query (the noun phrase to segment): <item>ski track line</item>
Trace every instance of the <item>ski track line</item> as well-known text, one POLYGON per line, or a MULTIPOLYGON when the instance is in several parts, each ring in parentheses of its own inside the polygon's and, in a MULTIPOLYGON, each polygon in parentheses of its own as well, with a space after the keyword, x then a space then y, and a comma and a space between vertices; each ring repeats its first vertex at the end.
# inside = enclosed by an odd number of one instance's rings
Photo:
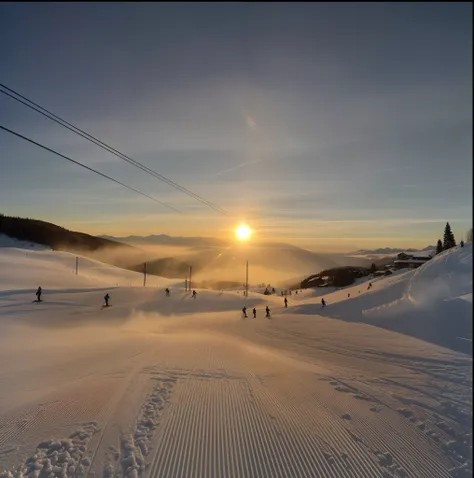
MULTIPOLYGON (((298 359, 301 359, 301 357, 298 357, 298 359)), ((314 363, 310 361, 309 361, 309 363, 314 363)), ((314 349, 314 344, 312 346, 314 349)), ((277 337, 280 338, 280 336, 277 337)), ((294 352, 293 350, 292 352, 294 352)), ((313 359, 314 361, 314 358, 313 359)))
MULTIPOLYGON (((179 432, 182 425, 181 415, 188 404, 191 397, 184 396, 184 400, 182 399, 185 388, 183 385, 184 378, 182 374, 178 374, 174 392, 170 400, 170 407, 166 416, 161 425, 162 431, 156 442, 158 447, 155 451, 155 455, 151 464, 149 476, 152 477, 163 478, 167 476, 180 476, 178 475, 170 475, 167 471, 173 459, 177 449, 175 445, 175 436, 179 432)), ((196 369, 190 369, 186 375, 189 377, 196 369)))
POLYGON ((107 402, 107 395, 114 389, 113 385, 101 383, 93 383, 93 389, 74 388, 68 390, 54 400, 33 407, 30 411, 26 411, 19 417, 14 417, 10 425, 10 434, 7 427, 0 437, 0 446, 8 441, 12 443, 20 438, 24 438, 26 431, 31 430, 35 434, 34 430, 40 430, 45 427, 50 429, 50 433, 61 428, 60 426, 55 426, 53 430, 50 424, 59 422, 65 424, 77 423, 90 421, 94 419, 107 402), (95 389, 98 393, 92 393, 95 389), (90 399, 91 395, 93 398, 92 402, 90 399), (21 426, 17 426, 20 421, 21 426))
MULTIPOLYGON (((406 424, 400 416, 397 420, 388 420, 381 422, 391 430, 390 436, 396 436, 401 441, 400 446, 401 448, 393 446, 386 439, 387 434, 381 433, 378 428, 373 426, 373 418, 366 419, 367 413, 364 409, 363 404, 359 399, 349 408, 359 410, 357 420, 351 420, 351 426, 356 429, 361 428, 363 431, 362 436, 366 437, 366 440, 372 439, 378 446, 378 450, 385 452, 389 451, 394 458, 404 467, 405 471, 412 470, 415 472, 415 476, 424 476, 423 471, 426 467, 430 468, 432 463, 436 471, 427 471, 425 476, 449 476, 441 467, 438 463, 433 463, 433 458, 432 454, 433 448, 431 444, 421 440, 421 444, 425 445, 429 445, 429 450, 425 451, 425 446, 420 447, 420 437, 415 436, 415 440, 411 440, 411 435, 417 432, 413 428, 406 424), (414 456, 400 452, 404 449, 418 451, 414 456), (395 423, 399 424, 399 427, 393 425, 395 423), (424 460, 420 460, 421 456, 424 460)), ((346 401, 353 396, 346 394, 346 401)), ((335 398, 334 400, 338 403, 341 399, 335 398)), ((398 412, 392 410, 394 414, 398 412)))
MULTIPOLYGON (((187 418, 188 411, 195 412, 195 406, 194 400, 198 401, 202 407, 200 390, 202 385, 201 380, 190 379, 182 382, 184 396, 182 401, 180 400, 181 404, 179 412, 176 414, 176 418, 179 417, 178 426, 173 427, 175 431, 173 451, 170 453, 169 458, 164 469, 164 476, 175 477, 186 476, 184 472, 184 467, 186 464, 185 456, 189 453, 187 439, 192 428, 196 426, 195 422, 187 418)), ((209 444, 211 440, 207 436, 203 443, 209 444)), ((157 474, 156 477, 161 477, 161 474, 157 474)))
MULTIPOLYGON (((275 459, 278 455, 275 445, 277 441, 275 431, 264 425, 262 410, 255 406, 255 402, 249 395, 249 385, 241 379, 204 379, 198 380, 191 377, 182 380, 174 398, 179 407, 167 423, 161 442, 165 444, 157 453, 152 470, 150 475, 159 477, 172 476, 214 476, 219 477, 234 476, 238 469, 238 476, 286 476, 277 469, 281 464, 275 459), (222 455, 227 449, 229 453, 222 455), (191 469, 195 472, 190 475, 191 469)), ((311 474, 311 467, 307 465, 305 471, 298 476, 307 476, 311 474)))
POLYGON ((269 476, 264 473, 267 471, 260 467, 260 460, 258 460, 257 455, 263 447, 268 446, 269 438, 263 434, 261 430, 255 430, 256 426, 255 409, 253 400, 250 400, 250 395, 248 392, 248 382, 239 382, 238 385, 239 392, 234 395, 236 399, 235 408, 239 410, 240 425, 247 424, 242 431, 245 442, 244 450, 244 456, 248 457, 247 466, 248 464, 247 476, 269 476), (257 436, 261 438, 260 444, 256 439, 257 436))
POLYGON ((278 476, 282 477, 289 476, 301 476, 301 470, 297 470, 292 462, 292 460, 288 453, 288 450, 283 448, 285 444, 281 444, 278 438, 278 432, 269 420, 263 419, 263 413, 256 416, 259 419, 261 428, 265 430, 265 435, 268 437, 266 441, 267 445, 263 450, 267 462, 269 463, 270 467, 275 467, 270 471, 273 473, 268 476, 278 476), (286 461, 286 467, 285 464, 285 459, 286 461))
MULTIPOLYGON (((342 402, 343 406, 339 407, 340 414, 341 413, 348 409, 355 410, 353 409, 359 410, 359 414, 364 415, 365 408, 363 408, 366 403, 359 400, 355 400, 354 396, 349 393, 342 395, 338 396, 339 392, 335 396, 331 398, 330 407, 335 403, 337 404, 342 402), (348 402, 353 399, 355 402, 348 402)), ((353 419, 350 423, 343 427, 350 433, 350 428, 357 428, 354 424, 358 421, 353 419)), ((363 441, 361 442, 376 456, 375 451, 363 441)), ((366 440, 370 439, 371 435, 370 433, 363 433, 362 436, 364 436, 366 440)), ((320 404, 329 411, 329 407, 322 403, 320 404)), ((377 437, 378 434, 378 430, 374 432, 377 437)), ((388 448, 384 447, 380 450, 385 450, 388 448)), ((344 382, 339 381, 339 383, 344 384, 344 382)), ((374 431, 372 428, 368 431, 374 431)), ((360 419, 359 415, 356 419, 360 419)), ((372 421, 374 417, 370 417, 372 421)), ((355 393, 353 390, 351 393, 355 393)), ((334 411, 332 408, 332 414, 334 411)), ((355 389, 351 386, 350 388, 355 389)), ((352 411, 353 415, 355 413, 352 411)), ((393 451, 391 450, 393 456, 393 451)))
MULTIPOLYGON (((406 450, 412 450, 416 449, 417 453, 423 458, 424 462, 420 463, 420 469, 423 470, 425 466, 425 463, 430 463, 442 473, 441 475, 431 475, 434 476, 451 476, 447 470, 453 466, 452 459, 448 456, 439 448, 439 444, 435 442, 425 433, 420 430, 413 424, 411 425, 407 423, 403 427, 411 431, 406 436, 416 434, 417 438, 416 443, 410 443, 409 440, 404 438, 404 432, 394 427, 393 423, 402 423, 407 419, 403 417, 393 417, 393 420, 388 419, 384 416, 387 411, 382 412, 384 413, 380 413, 380 420, 397 435, 403 439, 406 450), (434 455, 437 457, 437 462, 433 459, 434 455), (422 442, 423 446, 417 446, 422 442)), ((389 411, 394 415, 399 413, 399 412, 392 410, 389 411)), ((414 466, 411 460, 410 462, 411 466, 414 466)), ((449 439, 452 437, 447 437, 445 438, 449 439)))
MULTIPOLYGON (((379 419, 401 439, 408 450, 417 450, 416 458, 423 458, 424 462, 419 464, 419 470, 427 468, 425 463, 430 463, 444 473, 452 464, 449 457, 440 449, 440 445, 435 441, 433 444, 433 439, 420 430, 411 422, 406 418, 401 416, 399 411, 391 406, 386 405, 386 409, 380 414, 379 419), (437 456, 438 462, 435 462, 433 454, 437 456), (386 415, 390 413, 391 419, 386 415)), ((367 418, 367 413, 360 420, 371 428, 371 420, 367 418)), ((417 460, 414 460, 409 462, 413 467, 417 460)), ((406 405, 403 403, 399 402, 402 408, 406 405)), ((447 435, 446 439, 451 439, 447 435)), ((434 417, 428 415, 430 418, 434 417)))
MULTIPOLYGON (((292 450, 291 450, 290 454, 298 456, 299 466, 304 466, 308 459, 307 457, 312 455, 311 450, 306 448, 306 453, 302 455, 299 455, 299 448, 305 448, 306 443, 292 450)), ((326 463, 326 456, 324 459, 319 456, 319 462, 325 464, 323 467, 326 471, 327 474, 331 475, 332 473, 325 463, 326 463)), ((316 465, 318 469, 319 467, 314 462, 312 464, 308 464, 304 476, 308 476, 308 473, 311 474, 311 467, 316 465)), ((342 464, 336 463, 336 467, 339 468, 338 475, 345 472, 341 469, 342 464)), ((288 437, 285 443, 290 443, 294 442, 294 437, 288 437)), ((299 431, 299 424, 294 426, 293 430, 297 431, 296 435, 299 431)), ((251 378, 249 379, 254 383, 258 383, 251 378)), ((314 446, 312 447, 318 449, 318 445, 314 446)), ((285 434, 287 430, 283 430, 283 434, 285 434)), ((297 416, 302 414, 297 412, 297 416)), ((321 476, 321 468, 319 473, 321 476)), ((309 439, 307 436, 305 440, 309 439)), ((317 438, 320 439, 320 437, 317 438)))
MULTIPOLYGON (((107 417, 101 428, 100 434, 91 457, 89 466, 85 474, 85 478, 87 478, 95 462, 99 450, 104 438, 109 422, 113 418, 113 414, 121 400, 123 399, 125 393, 130 387, 140 369, 140 364, 136 364, 128 373, 125 378, 119 391, 116 392, 109 404, 107 412, 107 417)), ((77 478, 75 474, 73 478, 77 478)), ((91 440, 91 447, 93 440, 91 440)))
POLYGON ((233 408, 233 398, 236 392, 236 381, 228 381, 229 389, 229 393, 225 395, 225 405, 230 412, 228 418, 226 429, 228 439, 227 443, 230 450, 230 455, 228 477, 236 476, 243 476, 243 471, 242 462, 239 458, 238 451, 239 436, 237 432, 237 424, 238 420, 232 412, 233 408))
MULTIPOLYGON (((296 443, 295 436, 289 436, 289 432, 293 435, 301 434, 298 445, 295 449, 289 451, 297 454, 303 451, 302 455, 298 456, 300 463, 307 463, 307 471, 301 476, 313 476, 310 470, 315 469, 319 470, 316 476, 347 476, 348 470, 343 469, 339 466, 336 473, 331 470, 324 454, 319 450, 323 448, 323 443, 319 443, 321 437, 314 431, 321 428, 322 417, 318 415, 317 419, 314 420, 314 428, 308 426, 305 422, 309 416, 313 414, 313 409, 318 409, 318 404, 311 401, 304 410, 304 417, 299 409, 295 408, 292 404, 299 401, 300 397, 290 396, 284 403, 276 398, 274 394, 270 393, 269 389, 264 385, 260 392, 263 398, 271 402, 281 421, 286 425, 281 431, 286 436, 285 444, 296 443)), ((357 454, 360 454, 360 450, 356 449, 357 454)), ((341 436, 346 436, 343 431, 341 436)))
MULTIPOLYGON (((276 428, 272 426, 271 421, 264 412, 265 409, 255 396, 251 386, 250 377, 247 377, 248 381, 244 384, 248 389, 252 397, 253 409, 257 409, 261 412, 255 414, 255 419, 260 429, 265 437, 265 446, 259 447, 259 450, 263 456, 260 460, 267 465, 267 476, 285 476, 282 473, 282 465, 283 465, 277 457, 276 450, 279 444, 278 434, 276 428)), ((293 477, 298 475, 297 471, 293 467, 294 473, 293 477)), ((291 460, 288 459, 288 464, 292 466, 291 460)))
MULTIPOLYGON (((401 364, 399 362, 398 366, 401 366, 408 369, 419 372, 426 372, 426 369, 424 368, 421 370, 417 370, 420 368, 416 366, 414 368, 413 365, 409 367, 407 367, 405 363, 401 364)), ((393 430, 398 433, 400 432, 396 429, 393 430)), ((367 357, 364 357, 365 360, 367 360, 367 357)), ((443 460, 444 462, 445 457, 442 455, 444 459, 443 460)), ((445 469, 444 471, 443 469, 444 473, 446 473, 445 469)), ((423 360, 422 358, 419 359, 423 360)), ((376 400, 380 401, 379 399, 376 400)), ((390 427, 393 428, 393 426, 390 427)), ((432 447, 433 446, 429 447, 432 448, 432 447)), ((412 448, 413 447, 409 448, 412 449, 412 448)), ((362 357, 357 357, 360 358, 362 357)), ((393 407, 388 407, 391 408, 393 407)), ((412 445, 411 443, 410 446, 412 445)))
MULTIPOLYGON (((199 461, 200 455, 196 453, 198 448, 198 444, 203 442, 203 440, 199 440, 198 434, 199 430, 195 423, 199 423, 199 413, 202 409, 202 407, 197 407, 193 404, 189 411, 188 426, 184 435, 189 437, 190 442, 188 446, 184 449, 181 464, 186 467, 183 471, 182 476, 198 476, 197 471, 200 467, 200 463, 199 461), (196 456, 196 460, 192 460, 194 456, 196 456)), ((201 395, 199 390, 202 386, 202 381, 197 381, 196 385, 196 395, 201 395)))
MULTIPOLYGON (((328 436, 331 442, 338 446, 338 449, 350 449, 359 459, 363 459, 367 468, 366 470, 358 470, 356 476, 360 476, 360 472, 368 473, 368 469, 373 469, 375 472, 380 471, 376 463, 372 460, 372 456, 366 456, 363 450, 351 440, 347 439, 347 430, 339 417, 333 416, 332 410, 326 408, 322 402, 312 393, 302 396, 303 400, 308 403, 305 409, 305 415, 301 423, 295 421, 292 415, 298 415, 298 412, 292 404, 296 402, 300 397, 294 395, 293 388, 290 391, 285 393, 287 403, 278 405, 283 409, 292 412, 287 414, 288 418, 293 420, 295 427, 304 429, 307 433, 311 433, 313 429, 309 424, 310 421, 316 430, 320 429, 324 436, 328 436), (325 411, 324 415, 320 416, 323 409, 325 411)), ((300 385, 304 385, 305 380, 298 380, 300 385)), ((345 471, 351 473, 349 469, 345 471)), ((365 476, 373 476, 369 474, 365 476)))
POLYGON ((291 455, 297 455, 299 462, 305 464, 309 472, 314 469, 318 469, 318 476, 331 476, 332 472, 321 452, 321 445, 319 442, 319 437, 312 434, 308 435, 304 429, 300 428, 291 409, 283 414, 283 406, 281 400, 278 400, 274 393, 270 393, 269 388, 260 391, 261 398, 267 393, 267 402, 271 401, 276 415, 275 420, 279 420, 284 424, 283 433, 286 437, 285 444, 293 444, 293 447, 289 451, 291 455))

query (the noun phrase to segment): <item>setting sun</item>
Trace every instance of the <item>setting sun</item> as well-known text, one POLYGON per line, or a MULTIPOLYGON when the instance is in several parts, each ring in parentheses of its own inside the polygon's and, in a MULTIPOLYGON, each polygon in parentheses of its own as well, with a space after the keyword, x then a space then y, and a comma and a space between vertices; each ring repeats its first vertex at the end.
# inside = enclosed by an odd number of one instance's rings
POLYGON ((236 236, 239 240, 244 241, 248 240, 252 234, 252 230, 246 225, 245 224, 241 224, 236 230, 236 236))

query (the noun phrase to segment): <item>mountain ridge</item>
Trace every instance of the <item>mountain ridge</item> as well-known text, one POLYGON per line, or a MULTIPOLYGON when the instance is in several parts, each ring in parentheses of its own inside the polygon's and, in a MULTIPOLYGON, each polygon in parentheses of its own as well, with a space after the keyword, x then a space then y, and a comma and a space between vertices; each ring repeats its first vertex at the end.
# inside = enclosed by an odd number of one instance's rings
POLYGON ((353 255, 386 254, 396 254, 404 252, 408 253, 423 252, 433 250, 437 248, 433 245, 429 245, 422 249, 410 248, 402 249, 404 248, 388 248, 390 247, 383 248, 379 248, 372 250, 362 249, 349 253, 353 255))

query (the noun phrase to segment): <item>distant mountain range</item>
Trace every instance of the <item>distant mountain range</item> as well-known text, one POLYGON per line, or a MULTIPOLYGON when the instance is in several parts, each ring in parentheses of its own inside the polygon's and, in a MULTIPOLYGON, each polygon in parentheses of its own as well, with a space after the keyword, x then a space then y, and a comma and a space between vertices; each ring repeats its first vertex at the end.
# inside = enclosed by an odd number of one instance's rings
POLYGON ((177 246, 192 247, 223 246, 224 242, 216 238, 198 237, 175 237, 164 234, 160 234, 158 235, 140 236, 132 235, 124 237, 116 237, 104 235, 98 237, 108 240, 118 242, 135 245, 156 245, 177 246))
POLYGON ((300 282, 294 278, 303 278, 321 271, 343 266, 369 267, 373 261, 377 266, 382 266, 391 260, 390 256, 402 250, 386 248, 371 251, 365 250, 350 254, 336 254, 312 252, 293 245, 281 243, 260 243, 236 244, 232 241, 228 242, 216 238, 196 237, 174 237, 163 234, 143 237, 134 235, 125 237, 99 236, 97 237, 73 231, 42 221, 4 216, 0 214, 0 232, 11 238, 47 246, 53 249, 76 253, 127 269, 142 272, 146 261, 148 273, 171 278, 185 278, 192 266, 194 281, 219 284, 225 281, 245 281, 245 263, 249 263, 251 282, 276 285, 291 281, 300 282), (182 250, 170 251, 170 246, 182 246, 182 250), (158 246, 153 248, 139 247, 146 245, 158 246))
POLYGON ((422 249, 418 249, 410 248, 406 249, 394 248, 380 248, 373 250, 364 250, 364 249, 352 252, 351 255, 390 255, 397 254, 403 252, 413 253, 418 252, 434 250, 437 247, 430 245, 422 249))

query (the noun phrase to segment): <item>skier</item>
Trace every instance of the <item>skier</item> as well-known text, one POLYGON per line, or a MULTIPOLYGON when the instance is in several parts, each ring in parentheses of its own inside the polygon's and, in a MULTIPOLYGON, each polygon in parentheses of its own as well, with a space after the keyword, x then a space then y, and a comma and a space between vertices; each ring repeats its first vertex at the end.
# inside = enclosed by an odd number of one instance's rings
POLYGON ((326 307, 326 303, 323 297, 322 300, 321 298, 322 308, 325 308, 326 307))
POLYGON ((166 288, 165 291, 167 297, 171 296, 170 295, 170 291, 169 288, 166 288))
POLYGON ((194 289, 192 295, 193 299, 196 299, 197 294, 195 290, 194 289))
POLYGON ((256 308, 253 308, 253 317, 255 320, 256 316, 256 308))
POLYGON ((284 301, 285 308, 287 308, 288 301, 286 297, 285 296, 284 301))
POLYGON ((42 290, 41 286, 39 286, 36 292, 37 302, 41 302, 41 298, 42 290))
POLYGON ((270 318, 270 310, 268 306, 266 306, 266 318, 270 318))
POLYGON ((242 309, 243 318, 247 318, 247 315, 246 310, 248 309, 244 306, 242 309))
POLYGON ((350 293, 348 293, 348 298, 350 298, 350 293))
POLYGON ((110 297, 108 293, 104 296, 105 303, 105 307, 108 307, 109 306, 109 302, 108 304, 110 297))

